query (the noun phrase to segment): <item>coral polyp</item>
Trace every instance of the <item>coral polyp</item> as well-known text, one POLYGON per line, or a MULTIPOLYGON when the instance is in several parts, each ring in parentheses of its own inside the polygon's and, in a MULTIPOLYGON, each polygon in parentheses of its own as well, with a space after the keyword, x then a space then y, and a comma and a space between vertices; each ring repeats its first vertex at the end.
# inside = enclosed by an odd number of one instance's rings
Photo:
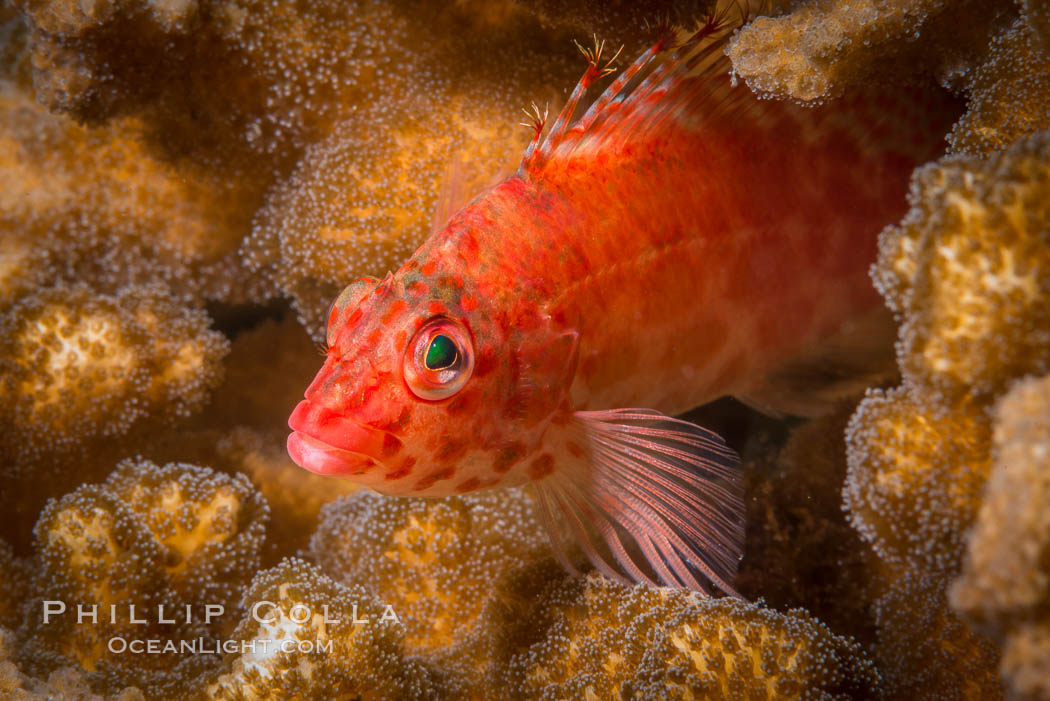
POLYGON ((569 580, 545 593, 537 603, 537 619, 530 623, 541 631, 539 639, 509 662, 509 682, 532 698, 648 698, 679 697, 703 699, 747 698, 789 699, 800 698, 853 699, 878 697, 879 678, 875 668, 853 641, 837 637, 803 611, 776 612, 729 599, 702 599, 682 591, 621 586, 599 576, 569 580))
MULTIPOLYGON (((948 587, 963 569, 968 534, 991 504, 995 456, 993 440, 995 402, 1026 374, 1046 374, 1050 357, 1045 312, 1050 285, 1045 197, 1048 152, 1046 134, 1036 134, 986 158, 953 156, 917 170, 910 197, 913 207, 898 226, 885 230, 873 278, 892 309, 900 315, 899 363, 904 383, 893 391, 871 393, 861 403, 851 422, 846 504, 860 533, 872 543, 882 562, 878 576, 887 590, 875 604, 881 630, 883 669, 897 693, 932 695, 967 671, 982 696, 992 692, 999 649, 984 634, 996 630, 982 625, 969 630, 949 605, 948 587), (937 652, 948 647, 956 652, 948 657, 937 652), (904 620, 919 622, 903 629, 904 620)), ((970 621, 980 621, 982 606, 975 601, 975 572, 957 584, 952 604, 970 621)), ((1016 650, 1002 664, 1008 683, 1028 688, 1038 684, 1016 650)), ((1039 646, 1026 630, 1017 640, 1039 646)))
POLYGON ((428 668, 406 655, 403 643, 404 630, 390 607, 366 592, 360 585, 348 587, 333 581, 307 562, 292 558, 256 575, 244 595, 244 607, 255 614, 246 616, 231 637, 245 653, 231 655, 226 669, 206 691, 211 699, 275 699, 374 698, 420 699, 441 698, 428 668))
POLYGON ((38 568, 32 575, 32 592, 22 613, 19 660, 31 674, 46 674, 65 665, 83 669, 93 686, 118 689, 147 683, 152 693, 185 697, 221 662, 216 654, 180 655, 181 641, 227 635, 233 627, 229 617, 209 616, 207 610, 237 612, 242 591, 260 565, 261 547, 268 517, 267 505, 244 476, 232 477, 197 466, 172 464, 160 467, 147 461, 126 461, 102 484, 86 485, 46 506, 35 528, 38 568), (119 645, 142 637, 159 641, 157 651, 145 666, 119 645))
POLYGON ((1041 698, 1050 693, 1044 665, 1050 654, 1050 621, 1045 610, 1050 597, 1050 532, 1046 506, 1050 498, 1050 483, 1045 464, 1050 451, 1050 379, 1043 377, 1020 381, 997 404, 994 440, 996 459, 986 487, 986 494, 967 544, 962 572, 949 591, 952 605, 963 617, 1002 645, 1002 665, 1009 693, 1016 698, 1041 698))
POLYGON ((99 295, 83 284, 49 287, 22 298, 0 321, 3 353, 0 357, 4 391, 12 400, 0 408, 0 418, 5 428, 2 445, 18 456, 41 456, 97 437, 118 437, 140 422, 172 420, 199 410, 222 377, 221 361, 230 344, 222 334, 211 330, 205 313, 180 306, 162 286, 126 287, 114 295, 99 295))
POLYGON ((957 156, 920 170, 914 178, 910 210, 899 226, 885 232, 880 247, 879 269, 874 278, 892 308, 903 316, 901 370, 910 382, 930 388, 946 401, 966 395, 983 398, 1000 395, 1011 380, 1029 373, 1042 374, 1050 370, 1046 349, 1050 344, 1050 315, 1044 302, 1050 291, 1050 234, 1047 230, 1050 195, 1050 137, 1040 134, 984 159, 957 156))
POLYGON ((927 415, 916 392, 898 388, 887 393, 874 392, 861 402, 848 429, 848 448, 851 468, 845 491, 845 505, 857 530, 867 539, 884 562, 944 572, 957 568, 964 535, 973 522, 981 503, 981 489, 991 468, 987 448, 991 428, 987 419, 979 409, 967 405, 927 415))
POLYGON ((4 240, 4 265, 0 273, 0 308, 36 287, 60 279, 72 283, 85 283, 110 294, 127 285, 164 282, 178 297, 198 301, 205 298, 262 299, 267 292, 266 285, 249 277, 236 249, 250 227, 251 212, 259 205, 266 180, 230 176, 188 161, 173 162, 149 148, 143 136, 144 122, 136 118, 115 119, 93 129, 49 113, 13 85, 0 80, 0 235, 4 240))

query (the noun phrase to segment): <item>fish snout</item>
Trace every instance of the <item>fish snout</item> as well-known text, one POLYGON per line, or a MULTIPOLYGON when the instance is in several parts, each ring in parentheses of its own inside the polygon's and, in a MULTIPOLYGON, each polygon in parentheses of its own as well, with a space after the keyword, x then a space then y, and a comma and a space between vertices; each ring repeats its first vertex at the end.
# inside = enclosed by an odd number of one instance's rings
POLYGON ((321 475, 358 476, 374 471, 377 467, 381 467, 384 448, 397 439, 384 432, 355 421, 315 402, 303 399, 289 417, 289 426, 293 431, 287 442, 288 453, 294 462, 305 469, 321 475))
POLYGON ((344 411, 352 411, 367 404, 368 399, 381 382, 380 374, 366 355, 329 357, 305 392, 305 397, 317 405, 339 406, 344 411))

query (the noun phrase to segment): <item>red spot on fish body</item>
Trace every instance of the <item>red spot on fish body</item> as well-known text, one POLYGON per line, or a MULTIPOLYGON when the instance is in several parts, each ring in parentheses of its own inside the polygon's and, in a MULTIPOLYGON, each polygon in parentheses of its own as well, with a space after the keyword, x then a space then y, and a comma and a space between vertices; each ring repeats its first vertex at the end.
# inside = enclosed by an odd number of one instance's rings
POLYGON ((510 470, 512 466, 520 460, 525 450, 524 445, 519 442, 515 441, 502 448, 497 455, 493 465, 494 471, 500 474, 503 474, 510 470))
POLYGON ((481 486, 481 480, 477 477, 471 477, 460 484, 455 488, 458 493, 466 493, 474 491, 481 486))
POLYGON ((468 445, 466 441, 452 440, 445 440, 434 454, 434 458, 437 462, 444 463, 457 461, 465 455, 468 449, 468 445))
POLYGON ((438 285, 452 289, 462 289, 465 283, 463 277, 459 275, 445 275, 439 279, 438 285))
POLYGON ((368 474, 376 464, 374 460, 369 458, 365 459, 360 467, 350 472, 349 475, 356 476, 368 474))
POLYGON ((398 468, 385 476, 385 480, 390 481, 398 480, 411 474, 413 468, 417 461, 415 457, 411 456, 407 456, 398 468))
POLYGON ((426 276, 432 275, 436 269, 436 266, 434 262, 428 262, 423 265, 420 270, 421 273, 426 276))
POLYGON ((543 453, 531 462, 528 469, 529 477, 533 480, 538 480, 550 474, 554 469, 554 459, 552 455, 548 453, 543 453))
POLYGON ((450 479, 455 475, 455 468, 449 467, 423 478, 413 487, 414 491, 423 491, 429 489, 438 481, 450 479))
POLYGON ((384 459, 393 457, 399 453, 402 447, 401 441, 392 434, 388 433, 384 436, 381 455, 384 459))
POLYGON ((402 299, 398 299, 390 305, 388 309, 382 318, 382 323, 387 326, 407 309, 407 302, 402 299))
POLYGON ((442 303, 435 301, 431 301, 428 306, 428 311, 433 315, 443 315, 447 313, 446 307, 442 303))
POLYGON ((463 254, 473 260, 477 259, 479 251, 478 241, 474 235, 468 231, 460 238, 463 254))

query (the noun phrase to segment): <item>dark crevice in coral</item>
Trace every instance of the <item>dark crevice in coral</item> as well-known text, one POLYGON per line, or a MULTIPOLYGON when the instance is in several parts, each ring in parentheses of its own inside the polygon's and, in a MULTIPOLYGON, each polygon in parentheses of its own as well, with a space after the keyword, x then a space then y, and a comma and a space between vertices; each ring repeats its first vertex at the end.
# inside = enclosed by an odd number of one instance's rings
POLYGON ((280 321, 290 311, 290 303, 285 299, 276 299, 264 304, 230 304, 220 301, 210 301, 204 306, 212 322, 212 328, 219 331, 232 340, 242 333, 256 327, 266 321, 280 321))

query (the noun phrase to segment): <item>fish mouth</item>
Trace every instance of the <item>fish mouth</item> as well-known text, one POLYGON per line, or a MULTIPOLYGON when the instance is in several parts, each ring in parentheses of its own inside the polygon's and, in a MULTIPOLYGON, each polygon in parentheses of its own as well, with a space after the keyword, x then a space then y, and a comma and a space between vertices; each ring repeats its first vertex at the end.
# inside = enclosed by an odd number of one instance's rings
POLYGON ((301 467, 316 474, 324 476, 345 476, 362 475, 372 470, 377 464, 375 460, 365 455, 342 450, 300 432, 292 432, 287 439, 287 450, 292 460, 301 467))
POLYGON ((289 455, 297 465, 316 474, 327 476, 350 476, 367 474, 383 464, 375 456, 380 454, 385 436, 382 432, 352 420, 316 403, 305 400, 300 402, 289 418, 289 426, 294 432, 288 436, 287 447, 289 455))

